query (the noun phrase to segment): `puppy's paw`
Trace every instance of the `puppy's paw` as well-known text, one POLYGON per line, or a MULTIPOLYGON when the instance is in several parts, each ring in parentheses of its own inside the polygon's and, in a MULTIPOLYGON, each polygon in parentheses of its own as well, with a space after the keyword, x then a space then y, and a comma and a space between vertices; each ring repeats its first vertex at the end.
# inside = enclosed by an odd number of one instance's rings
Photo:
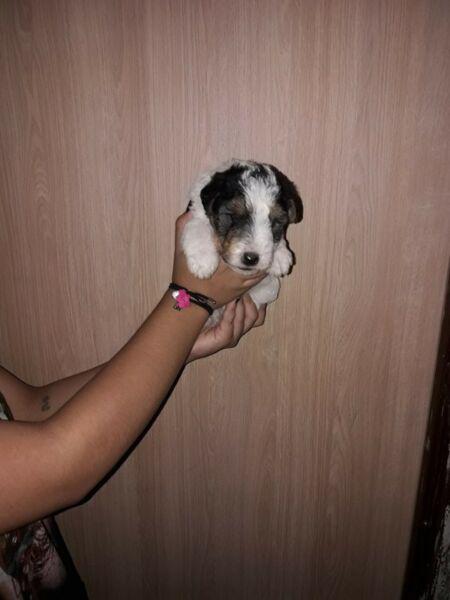
POLYGON ((219 263, 219 256, 214 250, 214 254, 206 255, 195 253, 186 253, 187 262, 190 272, 200 279, 207 279, 211 277, 218 267, 219 263))
POLYGON ((277 277, 280 277, 288 274, 293 264, 293 255, 291 251, 284 245, 280 245, 276 251, 274 257, 271 268, 269 269, 268 273, 277 277))
POLYGON ((206 222, 194 218, 187 223, 183 231, 181 242, 182 248, 187 260, 188 267, 191 273, 201 279, 206 279, 212 276, 218 267, 220 258, 214 244, 211 226, 206 222))

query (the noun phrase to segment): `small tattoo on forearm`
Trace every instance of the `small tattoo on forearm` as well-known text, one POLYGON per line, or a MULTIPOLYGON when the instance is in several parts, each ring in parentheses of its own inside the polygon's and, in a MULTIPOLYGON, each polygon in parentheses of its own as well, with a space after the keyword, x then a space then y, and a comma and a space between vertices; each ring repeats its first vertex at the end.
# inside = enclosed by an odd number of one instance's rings
POLYGON ((43 412, 51 409, 50 405, 49 396, 47 394, 41 401, 41 411, 43 412))

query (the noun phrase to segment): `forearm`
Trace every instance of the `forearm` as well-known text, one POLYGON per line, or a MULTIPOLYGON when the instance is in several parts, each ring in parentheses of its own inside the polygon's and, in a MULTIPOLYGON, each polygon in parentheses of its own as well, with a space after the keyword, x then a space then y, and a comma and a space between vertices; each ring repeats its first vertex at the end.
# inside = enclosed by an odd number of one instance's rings
MULTIPOLYGON (((172 309, 173 300, 168 291, 155 310, 125 346, 104 366, 43 388, 32 388, 7 375, 4 379, 6 392, 13 400, 13 413, 19 422, 0 422, 0 454, 3 466, 0 478, 0 531, 4 531, 64 508, 82 499, 110 470, 137 438, 154 415, 186 360, 208 317, 207 312, 194 304, 179 312, 172 309), (28 405, 37 390, 42 414, 30 418, 28 405), (51 415, 42 421, 45 412, 51 415)), ((209 280, 196 279, 189 271, 180 244, 181 228, 190 215, 184 215, 177 220, 176 245, 172 279, 180 285, 214 299, 217 307, 224 306, 244 294, 264 277, 262 273, 247 280, 230 269, 222 262, 209 280)), ((225 310, 220 326, 209 332, 208 345, 216 349, 214 336, 228 332, 226 339, 233 345, 246 330, 243 307, 233 304, 225 310)))
POLYGON ((19 419, 33 421, 43 421, 47 419, 57 412, 63 406, 100 371, 107 366, 108 362, 85 371, 53 382, 43 386, 34 388, 32 401, 27 404, 27 412, 22 415, 16 414, 15 417, 19 419))
POLYGON ((179 312, 172 309, 173 300, 167 293, 155 310, 134 336, 114 358, 55 415, 46 422, 52 433, 59 440, 70 463, 73 477, 83 493, 87 493, 112 467, 135 440, 155 413, 184 363, 196 338, 207 318, 207 312, 193 305, 187 310, 179 312))
POLYGON ((0 479, 0 532, 16 527, 80 501, 110 470, 141 433, 156 411, 172 385, 208 315, 202 308, 194 306, 180 312, 172 309, 173 300, 167 293, 154 311, 128 343, 83 387, 55 414, 43 422, 0 422, 0 455, 7 468, 0 479))
POLYGON ((46 420, 60 408, 78 391, 96 375, 108 363, 104 363, 89 370, 49 383, 44 386, 33 386, 28 384, 0 366, 0 392, 5 398, 15 420, 33 422, 46 420))

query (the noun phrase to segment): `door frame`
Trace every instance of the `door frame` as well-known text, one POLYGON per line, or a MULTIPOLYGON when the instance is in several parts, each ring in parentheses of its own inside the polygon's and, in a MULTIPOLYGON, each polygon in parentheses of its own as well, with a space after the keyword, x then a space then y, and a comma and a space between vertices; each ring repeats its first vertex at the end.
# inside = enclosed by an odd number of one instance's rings
POLYGON ((450 596, 450 429, 450 269, 449 267, 446 293, 443 311, 440 339, 424 450, 408 558, 405 574, 402 598, 406 600, 436 600, 440 597, 439 592, 446 588, 450 596))

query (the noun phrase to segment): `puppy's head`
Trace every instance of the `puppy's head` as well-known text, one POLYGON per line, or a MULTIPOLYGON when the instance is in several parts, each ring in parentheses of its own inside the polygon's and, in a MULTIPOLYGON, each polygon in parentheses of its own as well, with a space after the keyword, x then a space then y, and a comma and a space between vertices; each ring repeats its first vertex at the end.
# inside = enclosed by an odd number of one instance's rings
POLYGON ((302 202, 294 183, 276 168, 270 165, 251 161, 232 160, 224 169, 213 172, 208 182, 199 191, 202 206, 216 234, 221 256, 234 270, 250 272, 258 270, 266 270, 271 266, 275 250, 285 235, 288 225, 302 221, 303 211, 302 202))

